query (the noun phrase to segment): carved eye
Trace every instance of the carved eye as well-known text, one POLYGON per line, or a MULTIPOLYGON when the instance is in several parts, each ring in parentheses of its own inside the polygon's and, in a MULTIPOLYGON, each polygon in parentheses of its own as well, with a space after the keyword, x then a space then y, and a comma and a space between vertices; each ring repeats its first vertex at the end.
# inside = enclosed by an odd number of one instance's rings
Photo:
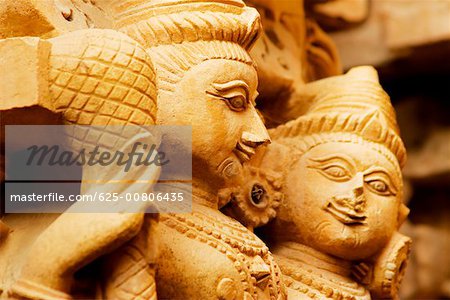
POLYGON ((240 95, 239 96, 235 96, 231 98, 227 98, 227 101, 229 108, 235 111, 242 111, 246 109, 247 105, 247 101, 244 96, 240 95))
POLYGON ((332 166, 327 166, 321 169, 322 173, 327 177, 333 180, 344 181, 348 180, 352 177, 351 176, 349 171, 343 167, 338 165, 330 165, 332 166))
POLYGON ((376 193, 385 196, 390 196, 394 195, 390 189, 387 183, 382 180, 377 179, 379 180, 374 180, 368 181, 366 182, 369 188, 376 193))
MULTIPOLYGON (((249 102, 250 96, 250 89, 248 85, 245 81, 239 80, 233 80, 233 81, 222 83, 212 83, 210 88, 206 90, 206 93, 218 99, 225 101, 229 108, 234 111, 240 112, 246 110, 249 102)), ((253 93, 257 93, 256 91, 253 93)))

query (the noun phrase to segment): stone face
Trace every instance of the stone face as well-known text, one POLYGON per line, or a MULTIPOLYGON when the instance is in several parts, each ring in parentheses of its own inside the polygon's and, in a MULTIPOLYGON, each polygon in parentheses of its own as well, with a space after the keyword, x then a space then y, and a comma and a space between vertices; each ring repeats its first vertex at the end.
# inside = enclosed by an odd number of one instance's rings
MULTIPOLYGON (((192 126, 193 149, 193 212, 185 215, 160 215, 160 222, 153 232, 154 238, 159 244, 158 268, 155 279, 158 296, 164 299, 229 299, 234 296, 238 299, 254 298, 265 299, 286 297, 279 269, 264 243, 242 225, 219 211, 216 194, 223 185, 234 186, 243 164, 254 154, 256 149, 270 142, 265 126, 254 108, 258 80, 254 63, 248 53, 260 30, 259 16, 255 10, 245 6, 239 1, 200 1, 194 5, 188 1, 182 6, 170 1, 158 1, 158 13, 146 1, 137 1, 145 9, 139 14, 126 5, 118 6, 117 28, 139 41, 145 47, 155 65, 158 106, 157 124, 183 124, 192 126)), ((134 241, 117 250, 116 255, 126 255, 135 248, 134 241)), ((127 286, 109 289, 106 298, 111 298, 127 286)), ((113 287, 120 278, 110 277, 105 285, 113 287)), ((117 266, 115 272, 119 274, 124 271, 117 266)))
POLYGON ((448 297, 449 268, 448 255, 441 251, 446 251, 448 242, 448 232, 444 230, 449 213, 448 196, 449 179, 448 172, 448 111, 448 95, 447 88, 449 65, 445 59, 449 51, 448 32, 450 28, 449 17, 449 1, 372 1, 368 19, 363 23, 350 29, 342 28, 331 33, 340 51, 343 64, 346 69, 362 64, 373 64, 379 71, 386 88, 392 96, 396 108, 403 139, 408 150, 408 162, 403 171, 407 184, 409 197, 407 197, 411 211, 409 225, 401 231, 413 238, 413 247, 409 266, 400 293, 401 299, 416 299, 423 298, 434 299, 448 297), (427 260, 433 256, 434 260, 427 260))
MULTIPOLYGON (((370 67, 353 68, 345 75, 326 78, 306 85, 311 104, 306 114, 292 121, 270 130, 273 142, 254 164, 267 171, 281 172, 283 177, 280 190, 284 197, 272 222, 263 229, 287 282, 289 293, 293 298, 314 295, 318 297, 370 299, 371 295, 378 298, 398 298, 398 290, 405 271, 412 240, 397 232, 409 212, 402 202, 403 192, 401 168, 406 163, 405 149, 399 136, 395 113, 388 97, 379 84, 376 71, 370 67)), ((268 184, 261 182, 261 190, 268 184)))
MULTIPOLYGON (((113 213, 77 213, 85 204, 77 202, 62 214, 3 214, 0 223, 0 299, 272 299, 319 297, 367 299, 371 296, 396 298, 409 251, 410 240, 396 231, 408 213, 402 202, 402 180, 400 170, 405 163, 406 155, 389 98, 379 84, 376 72, 372 67, 355 68, 343 76, 336 47, 319 25, 328 22, 325 17, 342 18, 351 25, 361 22, 366 14, 366 1, 358 1, 356 9, 350 13, 345 10, 351 2, 345 0, 314 5, 304 1, 178 0, 19 0, 0 3, 0 99, 1 125, 20 124, 67 124, 65 141, 71 149, 108 150, 118 147, 125 152, 131 152, 133 143, 150 141, 159 146, 159 138, 144 129, 151 125, 188 125, 192 127, 192 212, 184 214, 171 213, 145 214, 148 203, 139 203, 133 213, 125 213, 130 204, 120 202, 113 213), (133 134, 102 135, 93 126, 137 125, 142 130, 133 134), (259 93, 265 124, 255 105, 259 93), (259 237, 253 230, 260 226, 263 234, 259 237)), ((116 183, 115 188, 120 194, 150 192, 164 168, 149 166, 124 173, 117 167, 81 166, 80 194, 109 193, 107 183, 116 183), (143 180, 149 183, 144 187, 135 183, 143 180)), ((164 136, 165 145, 177 145, 180 141, 164 136)))

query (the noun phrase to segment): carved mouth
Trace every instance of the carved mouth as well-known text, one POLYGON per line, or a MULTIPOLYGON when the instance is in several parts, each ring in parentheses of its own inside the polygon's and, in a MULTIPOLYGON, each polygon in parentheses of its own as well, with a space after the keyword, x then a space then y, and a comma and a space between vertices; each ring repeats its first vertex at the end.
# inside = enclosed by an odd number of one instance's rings
POLYGON ((235 147, 234 151, 233 151, 240 161, 243 164, 251 159, 251 157, 255 154, 255 150, 254 148, 241 143, 242 142, 238 142, 235 147))
POLYGON ((355 211, 344 208, 337 207, 333 202, 328 202, 324 209, 333 216, 339 221, 346 225, 362 225, 366 224, 366 219, 368 217, 361 213, 356 213, 355 211))

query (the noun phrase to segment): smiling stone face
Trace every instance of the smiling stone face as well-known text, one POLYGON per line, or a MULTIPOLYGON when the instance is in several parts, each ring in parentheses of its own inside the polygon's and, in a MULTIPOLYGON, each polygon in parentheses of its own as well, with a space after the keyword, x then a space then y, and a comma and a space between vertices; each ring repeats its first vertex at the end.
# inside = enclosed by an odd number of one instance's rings
POLYGON ((288 200, 283 209, 293 212, 302 212, 291 216, 294 226, 291 233, 295 236, 297 240, 318 250, 351 260, 367 258, 383 247, 388 241, 397 228, 397 221, 399 207, 401 203, 401 177, 397 163, 370 147, 369 143, 358 143, 328 142, 314 147, 301 156, 288 174, 284 191, 288 200))

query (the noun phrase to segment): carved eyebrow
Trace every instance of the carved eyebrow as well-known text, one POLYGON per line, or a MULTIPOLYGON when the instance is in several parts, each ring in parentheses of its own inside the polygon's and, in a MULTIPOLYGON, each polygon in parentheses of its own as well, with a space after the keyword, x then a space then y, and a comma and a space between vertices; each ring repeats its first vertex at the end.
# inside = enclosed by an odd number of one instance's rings
POLYGON ((322 156, 323 157, 310 158, 308 159, 316 163, 324 163, 329 162, 333 160, 342 160, 350 165, 353 170, 356 170, 356 167, 354 161, 350 156, 343 154, 330 154, 332 155, 322 156))
POLYGON ((395 194, 396 193, 398 192, 398 188, 396 188, 400 185, 400 181, 395 179, 395 180, 391 177, 388 171, 381 167, 377 166, 371 166, 364 172, 364 176, 370 176, 376 174, 376 173, 381 174, 385 176, 389 179, 390 183, 392 183, 395 194))
POLYGON ((247 83, 241 80, 234 80, 232 81, 231 81, 223 83, 214 83, 212 84, 213 88, 217 90, 218 92, 222 92, 233 89, 238 88, 243 88, 246 94, 246 99, 249 99, 250 91, 250 89, 247 83))

